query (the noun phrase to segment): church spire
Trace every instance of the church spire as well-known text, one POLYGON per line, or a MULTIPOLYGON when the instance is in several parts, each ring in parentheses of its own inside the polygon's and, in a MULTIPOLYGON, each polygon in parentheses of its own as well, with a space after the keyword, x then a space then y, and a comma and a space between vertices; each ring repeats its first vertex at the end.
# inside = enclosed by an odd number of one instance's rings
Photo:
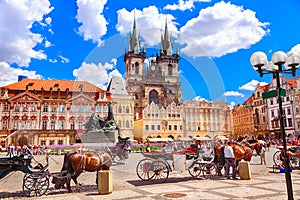
POLYGON ((164 32, 165 33, 161 35, 161 52, 162 52, 166 55, 172 55, 172 44, 171 35, 169 38, 169 34, 167 22, 167 17, 166 19, 164 32))
POLYGON ((128 47, 129 51, 133 51, 134 54, 139 54, 140 52, 140 36, 141 35, 137 34, 136 26, 135 11, 134 14, 134 20, 133 25, 132 34, 130 34, 129 48, 128 47))

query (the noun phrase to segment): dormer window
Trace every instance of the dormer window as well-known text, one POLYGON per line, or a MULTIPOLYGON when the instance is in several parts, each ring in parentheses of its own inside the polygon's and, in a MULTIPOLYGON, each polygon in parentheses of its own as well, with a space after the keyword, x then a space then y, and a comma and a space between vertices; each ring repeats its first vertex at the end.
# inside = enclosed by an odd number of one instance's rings
POLYGON ((59 87, 59 84, 55 84, 54 87, 59 87))

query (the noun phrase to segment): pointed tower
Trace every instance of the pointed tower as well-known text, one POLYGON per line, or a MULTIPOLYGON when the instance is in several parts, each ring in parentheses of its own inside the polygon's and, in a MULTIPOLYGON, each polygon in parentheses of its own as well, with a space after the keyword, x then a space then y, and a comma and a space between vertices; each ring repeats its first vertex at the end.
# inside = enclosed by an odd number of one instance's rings
POLYGON ((146 53, 145 49, 142 49, 141 46, 140 36, 138 32, 137 31, 136 20, 134 15, 134 19, 132 31, 129 35, 128 52, 125 52, 124 56, 124 60, 126 69, 126 89, 129 94, 130 95, 135 97, 135 113, 137 113, 141 114, 142 112, 142 100, 143 96, 142 92, 143 90, 141 86, 142 84, 143 86, 143 80, 145 72, 144 71, 144 61, 146 57, 146 53))
POLYGON ((165 23, 165 28, 163 34, 161 34, 160 54, 157 58, 157 64, 161 67, 162 73, 164 77, 165 82, 164 87, 165 87, 164 91, 165 99, 165 105, 169 105, 173 101, 177 104, 182 102, 182 93, 180 88, 180 84, 178 76, 178 63, 180 59, 178 48, 176 52, 176 53, 173 54, 173 49, 172 36, 169 32, 167 23, 167 19, 165 23))

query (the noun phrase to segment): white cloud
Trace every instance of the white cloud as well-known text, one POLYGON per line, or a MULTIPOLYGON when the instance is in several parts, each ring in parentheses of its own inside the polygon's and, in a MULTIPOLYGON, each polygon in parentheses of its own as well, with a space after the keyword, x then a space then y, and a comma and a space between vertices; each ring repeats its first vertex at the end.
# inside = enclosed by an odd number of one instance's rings
POLYGON ((118 17, 118 22, 116 26, 117 31, 119 31, 122 35, 126 35, 132 31, 134 16, 135 14, 137 29, 147 45, 153 46, 160 43, 161 38, 161 34, 165 27, 165 23, 166 19, 167 21, 169 33, 170 31, 175 38, 178 33, 177 27, 175 26, 176 24, 174 21, 175 17, 169 14, 164 14, 160 13, 156 6, 150 6, 139 10, 135 9, 135 10, 128 11, 124 8, 117 11, 118 17))
POLYGON ((64 63, 69 63, 71 61, 69 59, 61 55, 60 55, 57 57, 61 58, 61 62, 64 63))
POLYGON ((210 2, 210 0, 184 0, 186 1, 182 0, 178 0, 178 3, 176 4, 169 4, 164 7, 164 9, 169 10, 179 10, 183 11, 187 10, 191 10, 195 7, 194 4, 196 2, 210 2))
POLYGON ((53 9, 53 7, 50 7, 50 2, 47 0, 33 0, 23 1, 13 0, 11 1, 0 1, 0 22, 0 60, 11 64, 15 63, 20 66, 28 66, 32 58, 41 60, 42 59, 46 59, 47 55, 41 50, 34 48, 39 44, 43 42, 43 38, 41 34, 31 32, 30 30, 34 22, 42 22, 44 16, 50 13, 53 9))
POLYGON ((76 19, 81 25, 79 28, 79 34, 84 36, 84 40, 91 40, 99 45, 101 45, 103 41, 102 42, 101 37, 105 35, 107 31, 107 24, 108 24, 103 14, 104 5, 107 3, 107 0, 88 0, 90 1, 84 0, 77 0, 77 5, 78 7, 76 19))
POLYGON ((263 86, 269 84, 265 82, 260 82, 256 80, 251 80, 251 81, 247 83, 242 86, 239 87, 240 90, 244 90, 255 91, 256 88, 259 83, 262 87, 263 86))
POLYGON ((53 46, 53 44, 49 41, 45 41, 45 47, 47 48, 51 46, 53 46))
POLYGON ((232 101, 231 103, 230 101, 230 105, 227 105, 231 108, 229 109, 233 109, 233 108, 236 104, 236 103, 232 101))
POLYGON ((45 20, 45 21, 49 26, 51 24, 52 20, 52 18, 51 17, 47 17, 45 20))
POLYGON ((228 91, 226 92, 222 95, 227 96, 237 96, 244 97, 244 94, 241 93, 236 91, 228 91))
POLYGON ((122 76, 120 72, 117 70, 116 65, 116 60, 113 59, 111 63, 104 63, 104 65, 100 63, 97 64, 91 63, 90 64, 83 62, 81 66, 77 69, 73 70, 73 75, 77 78, 75 79, 79 80, 87 81, 103 89, 106 88, 108 83, 112 76, 122 76))
POLYGON ((33 79, 43 79, 42 75, 36 73, 36 71, 23 70, 23 69, 11 67, 8 63, 4 62, 0 62, 0 75, 1 73, 0 80, 0 86, 4 86, 18 81, 18 75, 23 75, 33 79))
POLYGON ((197 96, 195 97, 191 100, 200 101, 198 102, 203 101, 209 102, 208 101, 208 100, 200 96, 197 96))
POLYGON ((270 31, 266 29, 267 23, 260 22, 255 16, 255 12, 248 9, 245 10, 242 6, 237 6, 228 2, 229 3, 221 2, 217 3, 210 7, 200 10, 199 15, 195 18, 189 20, 184 26, 180 28, 180 37, 178 38, 178 42, 186 45, 181 51, 189 56, 199 56, 220 57, 224 55, 238 51, 240 49, 246 49, 260 40, 270 31))

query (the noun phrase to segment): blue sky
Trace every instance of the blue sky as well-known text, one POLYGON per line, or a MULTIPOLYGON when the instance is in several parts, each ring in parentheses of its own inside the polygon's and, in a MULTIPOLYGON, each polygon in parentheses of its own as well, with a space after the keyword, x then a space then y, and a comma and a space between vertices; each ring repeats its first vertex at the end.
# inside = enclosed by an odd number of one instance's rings
POLYGON ((123 57, 124 50, 128 45, 128 35, 131 30, 135 12, 137 28, 142 38, 142 43, 147 49, 147 57, 154 55, 159 46, 161 32, 166 22, 173 37, 174 51, 179 47, 181 59, 179 63, 180 79, 182 86, 184 100, 195 99, 219 100, 224 99, 231 105, 244 102, 253 92, 258 81, 264 84, 270 82, 271 75, 267 75, 262 78, 253 69, 249 61, 251 54, 256 51, 264 51, 270 60, 273 53, 280 50, 285 52, 294 51, 300 51, 300 23, 298 15, 300 11, 300 1, 294 0, 285 1, 275 0, 247 0, 220 1, 198 0, 150 0, 146 1, 134 0, 121 1, 117 0, 28 0, 21 1, 13 0, 0 0, 0 87, 17 81, 17 75, 25 75, 30 78, 47 79, 82 80, 88 81, 104 89, 113 75, 117 75, 125 77, 123 57))

